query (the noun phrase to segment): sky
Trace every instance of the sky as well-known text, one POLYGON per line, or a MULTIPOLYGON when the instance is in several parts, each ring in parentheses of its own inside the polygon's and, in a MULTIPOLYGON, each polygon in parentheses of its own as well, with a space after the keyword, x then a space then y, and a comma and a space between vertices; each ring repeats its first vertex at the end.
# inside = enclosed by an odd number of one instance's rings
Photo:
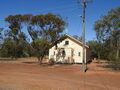
MULTIPOLYGON (((0 4, 1 9, 0 10, 0 27, 6 27, 7 25, 5 21, 4 22, 4 18, 8 16, 8 15, 23 14, 31 14, 35 15, 40 14, 53 13, 59 15, 67 22, 68 22, 68 26, 66 28, 65 32, 68 34, 72 35, 76 35, 81 36, 82 32, 82 20, 80 16, 82 15, 82 7, 81 3, 78 4, 77 2, 78 0, 0 0, 1 1, 0 4)), ((86 41, 95 39, 96 37, 94 30, 94 24, 96 20, 100 19, 100 17, 107 14, 107 12, 113 8, 120 7, 120 0, 92 0, 94 1, 87 4, 86 15, 86 41)), ((82 0, 80 0, 78 1, 82 2, 82 0)))

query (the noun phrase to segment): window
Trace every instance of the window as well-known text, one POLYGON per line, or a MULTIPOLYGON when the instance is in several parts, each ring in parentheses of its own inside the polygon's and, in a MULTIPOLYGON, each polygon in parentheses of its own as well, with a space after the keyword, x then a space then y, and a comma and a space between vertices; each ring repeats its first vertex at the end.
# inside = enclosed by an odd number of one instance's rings
POLYGON ((53 54, 54 56, 55 54, 55 50, 53 54))
POLYGON ((64 57, 66 54, 64 48, 62 51, 62 56, 64 57))
POLYGON ((81 56, 81 54, 82 53, 78 52, 78 56, 81 56))
POLYGON ((65 45, 69 45, 69 41, 65 41, 65 45))

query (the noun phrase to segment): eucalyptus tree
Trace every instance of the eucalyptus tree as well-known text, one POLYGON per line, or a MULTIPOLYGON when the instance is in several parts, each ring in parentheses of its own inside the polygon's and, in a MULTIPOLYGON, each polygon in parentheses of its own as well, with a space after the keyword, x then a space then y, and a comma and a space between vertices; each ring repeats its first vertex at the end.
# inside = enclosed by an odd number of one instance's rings
POLYGON ((45 56, 47 52, 48 54, 48 50, 50 46, 55 45, 56 45, 57 48, 57 43, 59 42, 62 35, 62 33, 65 27, 65 23, 63 19, 59 16, 54 14, 49 13, 47 14, 36 15, 34 16, 29 14, 23 15, 11 15, 5 18, 5 20, 8 24, 8 30, 6 36, 8 38, 14 42, 14 44, 11 48, 15 49, 13 50, 14 54, 14 57, 21 55, 22 55, 23 51, 29 47, 35 54, 33 55, 37 56, 39 63, 41 64, 42 61, 44 56, 45 56), (31 39, 31 42, 27 42, 26 38, 26 34, 23 30, 25 29, 26 26, 31 39), (26 46, 28 46, 27 48, 23 48, 26 46))
POLYGON ((36 53, 36 55, 40 64, 42 63, 43 58, 48 52, 49 47, 53 45, 56 45, 57 48, 57 42, 58 44, 60 37, 61 39, 62 33, 65 27, 65 23, 63 19, 60 16, 49 13, 47 14, 43 14, 34 16, 33 15, 31 19, 29 16, 30 20, 31 21, 27 20, 29 25, 28 26, 28 30, 30 37, 31 35, 32 41, 32 46, 34 49, 36 53))
POLYGON ((0 28, 0 47, 1 49, 1 45, 4 39, 4 32, 3 34, 4 29, 2 28, 0 28))
POLYGON ((95 26, 94 26, 97 38, 97 42, 98 41, 100 46, 100 50, 98 51, 104 51, 104 44, 106 44, 106 48, 110 49, 108 50, 110 51, 105 53, 107 53, 106 55, 110 56, 112 55, 116 57, 113 59, 117 59, 120 58, 120 53, 119 55, 120 51, 120 33, 119 35, 120 29, 120 7, 117 8, 113 9, 108 12, 107 15, 103 16, 98 20, 95 22, 95 26), (115 55, 111 54, 114 50, 114 54, 115 55))
POLYGON ((0 42, 3 38, 3 30, 5 29, 1 28, 0 29, 0 42))
POLYGON ((12 41, 13 39, 14 45, 12 48, 14 48, 13 53, 14 51, 14 56, 12 57, 18 57, 22 56, 24 47, 26 43, 26 36, 24 32, 23 30, 22 32, 24 22, 23 19, 22 15, 18 14, 20 15, 9 15, 9 16, 5 18, 5 20, 8 24, 8 30, 6 36, 6 37, 11 38, 12 41))

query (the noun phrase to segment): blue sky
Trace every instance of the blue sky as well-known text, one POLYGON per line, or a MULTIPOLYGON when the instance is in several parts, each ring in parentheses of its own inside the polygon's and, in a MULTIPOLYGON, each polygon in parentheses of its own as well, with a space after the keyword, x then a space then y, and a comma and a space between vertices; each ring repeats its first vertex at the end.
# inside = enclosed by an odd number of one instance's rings
MULTIPOLYGON (((77 4, 77 0, 0 0, 1 1, 0 4, 1 7, 0 12, 0 27, 5 27, 6 25, 5 21, 4 23, 4 18, 8 16, 8 15, 23 14, 34 14, 32 15, 47 13, 52 12, 52 13, 61 15, 68 23, 68 26, 66 32, 71 35, 76 35, 80 36, 82 32, 82 21, 80 17, 82 14, 82 6, 77 4)), ((120 6, 120 0, 93 0, 93 2, 88 4, 87 8, 86 17, 86 40, 90 40, 95 39, 94 24, 95 21, 99 19, 99 18, 107 13, 110 9, 115 8, 119 6, 120 6)), ((81 1, 83 0, 79 0, 81 1)))

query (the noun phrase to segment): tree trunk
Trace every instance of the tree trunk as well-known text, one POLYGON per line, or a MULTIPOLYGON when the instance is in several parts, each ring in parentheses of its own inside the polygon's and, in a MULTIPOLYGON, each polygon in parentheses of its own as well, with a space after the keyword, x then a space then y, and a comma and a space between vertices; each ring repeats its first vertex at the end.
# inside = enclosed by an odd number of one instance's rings
POLYGON ((100 51, 98 54, 98 63, 100 63, 100 51))
POLYGON ((116 54, 116 59, 120 58, 119 57, 119 49, 117 49, 116 54))
POLYGON ((38 62, 41 66, 43 60, 43 56, 39 57, 36 58, 38 58, 38 62))
POLYGON ((40 57, 37 57, 38 61, 38 64, 41 64, 40 57))

